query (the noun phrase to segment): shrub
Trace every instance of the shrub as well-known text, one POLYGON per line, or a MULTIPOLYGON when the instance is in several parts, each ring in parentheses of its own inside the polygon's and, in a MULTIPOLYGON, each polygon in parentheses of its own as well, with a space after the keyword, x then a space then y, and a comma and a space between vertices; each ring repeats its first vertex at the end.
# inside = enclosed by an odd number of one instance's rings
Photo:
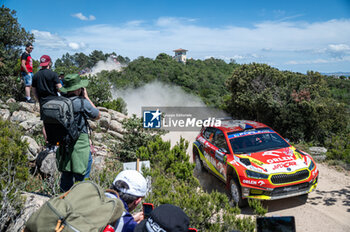
POLYGON ((260 216, 264 216, 268 211, 268 209, 263 206, 261 201, 260 200, 252 199, 248 199, 248 203, 251 208, 253 209, 254 213, 260 216))
POLYGON ((151 161, 151 170, 144 170, 144 174, 152 176, 152 186, 150 191, 145 200, 147 202, 152 202, 156 206, 167 203, 176 205, 183 209, 190 218, 190 226, 196 228, 200 231, 229 231, 233 229, 238 229, 241 231, 254 231, 255 223, 249 218, 238 218, 237 216, 240 212, 239 208, 234 208, 230 206, 226 195, 215 191, 209 194, 204 192, 201 188, 198 181, 193 175, 194 165, 189 162, 189 156, 185 153, 189 143, 182 138, 171 150, 170 142, 165 142, 158 137, 154 140, 149 142, 147 146, 142 147, 137 151, 137 156, 143 160, 147 159, 151 161))
POLYGON ((110 100, 112 96, 110 91, 111 87, 109 82, 108 79, 102 74, 107 71, 101 71, 103 72, 96 74, 98 75, 90 75, 88 76, 89 82, 89 86, 88 84, 87 90, 89 97, 95 105, 100 105, 104 102, 106 102, 110 100))
POLYGON ((306 140, 307 142, 314 141, 320 144, 324 144, 326 138, 333 134, 341 133, 347 125, 346 115, 346 108, 344 104, 338 102, 331 97, 327 83, 321 74, 308 71, 307 75, 285 71, 283 72, 264 64, 254 64, 244 65, 237 68, 228 83, 231 95, 225 97, 226 109, 233 116, 238 119, 247 119, 254 120, 265 123, 273 128, 284 136, 294 141, 306 140))
POLYGON ((125 101, 121 98, 119 97, 115 100, 110 101, 106 102, 104 102, 100 105, 106 108, 114 110, 122 113, 126 115, 127 115, 127 105, 125 101))
POLYGON ((350 132, 339 135, 334 135, 331 139, 327 140, 326 145, 328 149, 327 154, 327 159, 334 160, 339 160, 343 161, 349 165, 350 165, 350 132))
POLYGON ((155 139, 159 135, 166 133, 161 130, 152 130, 145 128, 143 128, 142 119, 136 117, 134 114, 130 119, 123 121, 123 126, 126 131, 124 134, 122 143, 116 143, 113 148, 113 151, 120 160, 120 161, 125 162, 135 161, 136 157, 136 152, 140 147, 145 146, 151 141, 155 139))
POLYGON ((0 119, 0 195, 0 200, 1 204, 0 215, 0 231, 4 230, 10 221, 15 221, 16 218, 21 209, 22 201, 20 197, 20 191, 24 189, 24 184, 28 178, 27 158, 26 154, 28 146, 26 142, 21 141, 21 137, 23 134, 18 127, 8 121, 4 121, 0 119))

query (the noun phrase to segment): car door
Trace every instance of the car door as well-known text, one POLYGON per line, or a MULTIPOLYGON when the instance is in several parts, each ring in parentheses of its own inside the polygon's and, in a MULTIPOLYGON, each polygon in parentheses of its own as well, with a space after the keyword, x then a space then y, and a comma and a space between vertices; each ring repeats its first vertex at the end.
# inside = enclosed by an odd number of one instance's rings
POLYGON ((220 177, 225 181, 226 181, 227 173, 227 161, 226 163, 227 158, 226 156, 228 152, 228 147, 225 135, 220 129, 216 129, 213 143, 215 147, 214 152, 214 158, 216 162, 215 164, 216 170, 220 173, 220 177))

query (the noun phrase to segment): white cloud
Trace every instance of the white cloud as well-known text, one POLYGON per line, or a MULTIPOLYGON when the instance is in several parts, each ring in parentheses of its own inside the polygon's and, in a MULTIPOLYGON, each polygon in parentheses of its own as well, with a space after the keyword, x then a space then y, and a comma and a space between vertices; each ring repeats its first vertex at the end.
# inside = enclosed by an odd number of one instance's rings
POLYGON ((144 21, 142 20, 134 20, 127 22, 125 25, 129 27, 129 26, 132 27, 137 27, 141 25, 144 21))
POLYGON ((96 17, 92 15, 89 15, 88 17, 84 15, 81 13, 75 13, 77 14, 72 14, 72 16, 81 20, 86 21, 92 21, 96 19, 96 17))
POLYGON ((82 43, 70 42, 69 41, 68 45, 71 49, 76 50, 78 50, 86 47, 85 43, 80 42, 82 43))
MULTIPOLYGON (((110 25, 104 24, 92 25, 74 29, 61 36, 65 38, 65 44, 69 45, 68 41, 75 44, 69 48, 77 49, 88 47, 92 50, 101 50, 105 52, 115 52, 133 59, 142 56, 155 58, 161 51, 173 56, 172 50, 180 47, 189 50, 187 54, 195 59, 209 57, 223 57, 236 59, 246 63, 253 62, 274 63, 280 68, 284 68, 288 65, 300 65, 300 60, 309 60, 311 64, 328 64, 322 60, 348 55, 350 51, 350 19, 334 20, 313 23, 301 22, 289 22, 273 21, 257 23, 251 27, 246 27, 231 25, 223 25, 219 27, 199 26, 196 19, 163 17, 151 22, 139 20, 130 21, 121 25, 110 25), (78 44, 83 42, 84 46, 78 44)), ((62 54, 67 52, 62 49, 62 54)), ((337 59, 331 62, 336 63, 337 59)))
POLYGON ((67 50, 77 50, 82 49, 86 47, 86 44, 83 42, 78 42, 68 41, 67 39, 55 34, 46 31, 32 30, 31 32, 34 34, 35 38, 35 44, 36 48, 40 48, 43 50, 53 50, 57 51, 58 50, 67 52, 67 50))

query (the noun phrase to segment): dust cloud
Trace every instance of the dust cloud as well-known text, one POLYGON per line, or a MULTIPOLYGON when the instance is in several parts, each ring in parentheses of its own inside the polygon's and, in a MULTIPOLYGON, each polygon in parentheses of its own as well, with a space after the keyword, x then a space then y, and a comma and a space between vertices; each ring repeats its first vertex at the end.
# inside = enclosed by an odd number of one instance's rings
MULTIPOLYGON (((179 107, 200 106, 205 107, 205 105, 200 98, 185 92, 184 90, 177 86, 173 86, 156 81, 136 89, 117 90, 113 90, 112 93, 113 98, 122 97, 127 104, 128 115, 136 114, 139 117, 141 117, 141 107, 149 106, 170 107, 179 107)), ((189 143, 189 147, 187 151, 191 156, 192 152, 192 144, 195 140, 195 137, 198 135, 199 131, 172 131, 163 136, 163 139, 167 141, 170 140, 172 147, 180 140, 180 136, 186 139, 189 143)))
POLYGON ((125 65, 123 65, 116 61, 111 57, 107 57, 109 58, 105 61, 102 60, 98 61, 96 65, 94 66, 89 74, 94 75, 104 70, 107 71, 113 71, 111 70, 121 71, 124 66, 125 68, 125 65))

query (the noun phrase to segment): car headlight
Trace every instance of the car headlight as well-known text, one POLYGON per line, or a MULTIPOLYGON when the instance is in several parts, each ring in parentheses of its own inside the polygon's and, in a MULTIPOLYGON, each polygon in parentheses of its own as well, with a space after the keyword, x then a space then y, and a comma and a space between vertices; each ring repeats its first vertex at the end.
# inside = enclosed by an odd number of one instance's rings
POLYGON ((308 168, 311 172, 314 168, 315 166, 315 165, 313 161, 311 160, 310 164, 308 168))
POLYGON ((269 175, 257 172, 255 172, 250 170, 246 170, 246 172, 247 176, 251 178, 262 179, 267 179, 269 175))

